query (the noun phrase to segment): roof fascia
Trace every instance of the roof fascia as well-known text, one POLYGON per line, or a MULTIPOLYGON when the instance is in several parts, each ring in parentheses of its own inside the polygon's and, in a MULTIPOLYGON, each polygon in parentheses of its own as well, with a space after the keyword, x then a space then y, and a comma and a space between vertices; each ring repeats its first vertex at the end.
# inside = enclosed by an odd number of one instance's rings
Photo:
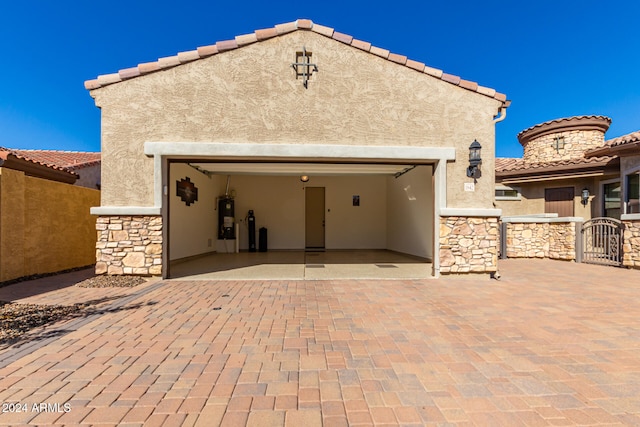
POLYGON ((501 177, 501 178, 514 177, 527 177, 551 175, 579 173, 589 171, 600 170, 604 171, 609 166, 616 164, 616 159, 604 162, 599 162, 587 165, 563 165, 552 167, 548 167, 532 169, 527 169, 525 170, 521 169, 510 171, 496 171, 496 178, 501 177))

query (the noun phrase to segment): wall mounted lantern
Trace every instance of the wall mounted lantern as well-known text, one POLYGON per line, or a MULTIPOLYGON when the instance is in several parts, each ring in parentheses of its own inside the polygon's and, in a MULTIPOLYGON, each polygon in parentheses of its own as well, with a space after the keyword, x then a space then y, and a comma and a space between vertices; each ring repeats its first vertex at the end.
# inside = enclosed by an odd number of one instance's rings
POLYGON ((469 147, 469 166, 467 169, 467 176, 471 177, 475 180, 481 176, 480 165, 482 164, 481 153, 481 145, 475 140, 469 147))
POLYGON ((300 177, 300 181, 303 182, 308 182, 309 180, 309 176, 305 175, 301 175, 300 177))
POLYGON ((581 202, 585 207, 588 203, 590 193, 588 188, 584 188, 582 191, 581 196, 581 202))

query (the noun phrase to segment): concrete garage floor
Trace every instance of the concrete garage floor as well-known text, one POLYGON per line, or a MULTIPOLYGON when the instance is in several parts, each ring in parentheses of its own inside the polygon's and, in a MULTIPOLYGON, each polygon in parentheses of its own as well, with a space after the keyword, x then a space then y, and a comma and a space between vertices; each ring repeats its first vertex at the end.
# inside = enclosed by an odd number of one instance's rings
POLYGON ((191 280, 264 280, 275 279, 298 280, 351 279, 419 279, 430 278, 432 274, 432 265, 429 260, 388 250, 331 250, 323 252, 288 251, 276 251, 249 253, 245 252, 229 254, 214 254, 183 261, 173 262, 170 267, 170 277, 191 280))

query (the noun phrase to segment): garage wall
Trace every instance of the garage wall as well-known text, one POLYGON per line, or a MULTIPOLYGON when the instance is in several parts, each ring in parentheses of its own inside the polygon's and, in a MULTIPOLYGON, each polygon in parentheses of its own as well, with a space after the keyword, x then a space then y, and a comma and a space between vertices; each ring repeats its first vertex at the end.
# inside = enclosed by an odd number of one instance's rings
POLYGON ((208 177, 185 164, 175 163, 170 166, 169 192, 170 208, 170 225, 169 230, 170 246, 169 257, 173 260, 215 251, 217 237, 216 230, 217 226, 216 199, 218 189, 223 178, 219 176, 208 177), (176 182, 187 177, 198 189, 198 200, 187 206, 176 193, 176 182))
MULTIPOLYGON (((263 226, 268 229, 268 246, 269 250, 305 249, 305 209, 304 186, 315 187, 325 187, 326 221, 326 249, 382 249, 386 247, 386 177, 382 176, 313 176, 309 182, 303 185, 297 176, 260 176, 236 175, 231 177, 230 189, 234 190, 236 195, 235 202, 236 219, 240 224, 240 250, 248 249, 248 230, 245 219, 249 209, 253 209, 256 217, 256 230, 263 226), (355 208, 352 204, 352 195, 360 195, 360 206, 355 208)), ((218 190, 222 194, 227 181, 223 180, 218 190)))
POLYGON ((388 196, 387 249, 431 259, 433 254, 433 222, 434 208, 433 203, 432 166, 420 166, 397 178, 387 177, 388 189, 388 196))
POLYGON ((387 184, 385 175, 375 176, 319 177, 314 177, 309 181, 308 186, 325 186, 326 210, 326 249, 385 249, 387 244, 386 235, 387 213, 386 205, 387 201, 386 192, 387 184), (360 195, 360 206, 353 206, 353 195, 360 195))
MULTIPOLYGON (((245 219, 248 214, 248 210, 252 209, 256 218, 256 232, 262 227, 266 227, 268 231, 268 248, 280 250, 285 249, 299 249, 304 248, 304 196, 303 187, 298 177, 284 176, 266 176, 232 175, 230 182, 230 189, 235 191, 235 210, 236 220, 240 226, 240 250, 248 250, 248 227, 245 219)), ((226 183, 226 177, 219 189, 219 194, 224 194, 226 183)))

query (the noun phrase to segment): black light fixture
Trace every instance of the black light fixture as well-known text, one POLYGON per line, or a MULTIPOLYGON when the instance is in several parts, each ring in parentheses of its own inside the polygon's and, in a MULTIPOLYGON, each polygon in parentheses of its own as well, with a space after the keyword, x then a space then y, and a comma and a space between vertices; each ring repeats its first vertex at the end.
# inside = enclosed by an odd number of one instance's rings
POLYGON ((469 166, 467 169, 467 176, 471 177, 475 180, 481 176, 480 165, 482 164, 481 153, 481 147, 480 143, 476 140, 469 146, 469 166))
POLYGON ((590 193, 588 188, 584 188, 582 191, 581 196, 581 202, 585 207, 588 203, 590 193))

